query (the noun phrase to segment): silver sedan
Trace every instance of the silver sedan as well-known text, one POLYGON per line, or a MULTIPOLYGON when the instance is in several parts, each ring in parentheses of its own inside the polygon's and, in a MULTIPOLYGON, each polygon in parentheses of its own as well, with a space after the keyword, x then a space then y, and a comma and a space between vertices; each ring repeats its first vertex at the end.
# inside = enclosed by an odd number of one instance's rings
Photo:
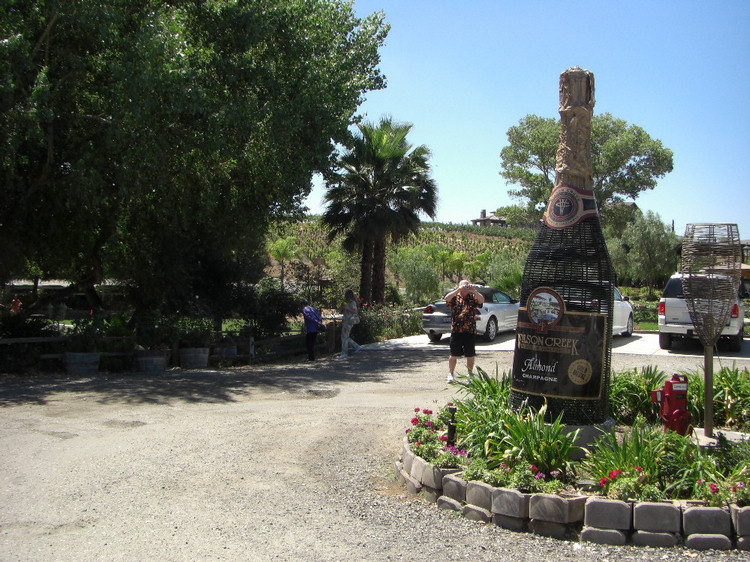
MULTIPOLYGON (((484 304, 478 309, 477 324, 477 333, 483 335, 487 341, 493 341, 499 332, 515 330, 517 321, 519 305, 518 301, 502 291, 482 286, 477 286, 477 290, 484 296, 484 304)), ((451 317, 450 310, 444 299, 431 303, 423 309, 423 329, 431 341, 436 342, 441 340, 443 334, 450 333, 451 329, 451 317)))

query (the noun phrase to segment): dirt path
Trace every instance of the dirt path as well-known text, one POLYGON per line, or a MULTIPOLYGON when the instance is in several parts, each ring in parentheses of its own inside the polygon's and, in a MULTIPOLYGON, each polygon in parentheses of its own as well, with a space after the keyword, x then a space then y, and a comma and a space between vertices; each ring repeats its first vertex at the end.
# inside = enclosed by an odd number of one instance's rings
MULTIPOLYGON (((446 357, 436 349, 414 349, 396 342, 370 347, 346 360, 326 359, 313 363, 249 367, 220 371, 192 372, 173 371, 154 378, 136 375, 73 379, 64 377, 4 378, 0 395, 0 561, 266 560, 433 560, 437 559, 512 560, 652 559, 656 551, 661 560, 684 559, 684 550, 655 551, 628 547, 621 549, 561 542, 475 524, 407 495, 393 480, 393 461, 413 408, 442 406, 452 395, 444 383, 446 357)), ((480 352, 478 364, 489 371, 510 369, 511 352, 480 352)), ((697 358, 688 358, 661 368, 698 368, 697 358)), ((737 553, 721 554, 723 560, 744 559, 737 553)), ((627 367, 642 362, 627 356, 627 367)))

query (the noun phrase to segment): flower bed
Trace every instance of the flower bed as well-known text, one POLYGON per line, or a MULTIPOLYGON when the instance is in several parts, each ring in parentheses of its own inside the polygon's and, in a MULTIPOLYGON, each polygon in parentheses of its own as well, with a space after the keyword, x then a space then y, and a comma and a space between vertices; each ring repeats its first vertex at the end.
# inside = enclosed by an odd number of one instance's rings
POLYGON ((455 511, 472 520, 496 525, 517 532, 532 532, 539 535, 568 540, 578 540, 610 545, 622 545, 629 544, 654 547, 673 547, 681 543, 696 550, 726 550, 734 548, 750 551, 750 507, 739 507, 733 503, 729 508, 708 507, 687 501, 646 502, 614 500, 594 495, 560 495, 541 493, 525 493, 518 490, 491 486, 485 482, 464 480, 459 468, 442 469, 426 462, 414 454, 407 439, 395 464, 396 473, 411 494, 423 494, 440 508, 455 511))
MULTIPOLYGON (((750 548, 750 512, 743 509, 749 505, 750 442, 734 444, 720 438, 716 447, 702 448, 694 440, 650 423, 635 409, 622 409, 634 418, 629 427, 619 418, 607 428, 565 426, 560 419, 548 420, 545 408, 515 412, 508 407, 509 377, 490 377, 480 369, 476 376, 459 378, 455 387, 463 395, 439 411, 415 408, 396 470, 411 493, 424 493, 441 508, 455 510, 476 521, 491 522, 506 528, 560 538, 572 538, 612 545, 629 544, 667 547, 682 543, 696 549, 750 548), (593 438, 582 444, 583 433, 593 438)), ((628 392, 651 385, 662 375, 650 368, 644 373, 630 372, 628 384, 619 386, 628 392)), ((746 401, 741 384, 730 392, 746 401)), ((750 379, 750 373, 740 372, 739 380, 750 379)), ((617 395, 611 403, 625 404, 617 395)))

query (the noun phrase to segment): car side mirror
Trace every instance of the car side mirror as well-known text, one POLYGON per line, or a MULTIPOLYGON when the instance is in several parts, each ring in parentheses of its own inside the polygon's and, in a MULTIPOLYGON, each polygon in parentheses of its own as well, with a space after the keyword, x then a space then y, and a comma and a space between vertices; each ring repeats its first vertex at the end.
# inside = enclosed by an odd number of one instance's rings
POLYGON ((630 300, 628 296, 623 296, 623 301, 627 302, 631 301, 630 300))

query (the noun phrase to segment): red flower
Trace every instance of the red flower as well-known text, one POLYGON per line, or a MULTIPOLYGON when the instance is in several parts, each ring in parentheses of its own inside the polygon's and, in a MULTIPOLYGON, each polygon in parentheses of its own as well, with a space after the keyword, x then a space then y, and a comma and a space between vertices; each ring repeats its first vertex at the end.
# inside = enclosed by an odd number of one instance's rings
POLYGON ((600 487, 604 487, 609 481, 610 480, 606 477, 604 477, 600 479, 599 483, 600 487))
POLYGON ((415 446, 418 447, 422 446, 421 445, 421 442, 417 441, 415 446))
POLYGON ((447 442, 448 439, 446 435, 441 435, 440 438, 441 441, 446 442, 447 442))
POLYGON ((709 488, 712 494, 715 494, 719 492, 719 489, 717 485, 713 483, 709 483, 709 488))
POLYGON ((617 469, 612 471, 609 474, 609 479, 613 480, 618 476, 621 474, 621 470, 617 469))
POLYGON ((415 407, 414 410, 415 413, 419 413, 420 409, 419 407, 415 407))
POLYGON ((635 466, 634 469, 635 470, 640 473, 642 473, 643 472, 643 468, 639 466, 635 466))
POLYGON ((427 415, 431 415, 433 413, 432 410, 426 408, 422 410, 423 414, 427 415))
POLYGON ((530 465, 530 469, 533 474, 536 474, 539 470, 534 464, 530 465))
POLYGON ((413 425, 418 425, 419 421, 417 417, 415 417, 411 419, 412 426, 413 425))

